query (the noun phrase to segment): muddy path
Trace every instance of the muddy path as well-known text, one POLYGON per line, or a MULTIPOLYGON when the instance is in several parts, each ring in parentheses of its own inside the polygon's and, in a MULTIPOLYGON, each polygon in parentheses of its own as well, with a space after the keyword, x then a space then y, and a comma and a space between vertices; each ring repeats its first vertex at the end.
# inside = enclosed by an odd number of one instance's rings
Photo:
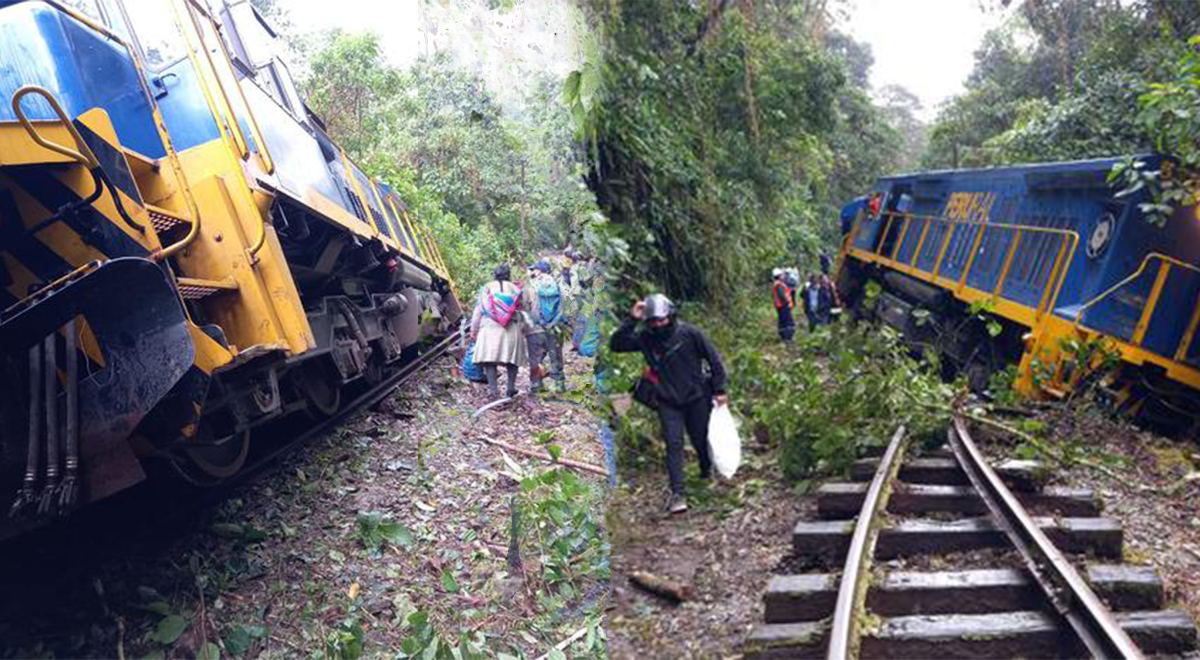
POLYGON ((706 488, 698 482, 694 456, 688 448, 689 502, 692 508, 685 514, 672 516, 664 512, 668 492, 665 467, 649 460, 638 469, 622 474, 623 480, 610 502, 609 519, 613 548, 613 608, 608 615, 611 658, 721 658, 736 655, 736 646, 763 616, 762 595, 773 569, 791 552, 788 531, 799 517, 804 504, 779 471, 773 453, 751 444, 744 446, 743 464, 732 482, 719 481, 706 488), (634 586, 628 576, 635 572, 648 573, 688 587, 690 599, 678 604, 634 586))

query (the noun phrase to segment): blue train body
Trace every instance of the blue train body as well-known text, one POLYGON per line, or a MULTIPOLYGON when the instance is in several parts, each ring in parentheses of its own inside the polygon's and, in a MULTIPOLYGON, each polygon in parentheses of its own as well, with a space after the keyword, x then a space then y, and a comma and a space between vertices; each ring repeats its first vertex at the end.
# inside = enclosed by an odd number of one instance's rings
MULTIPOLYGON (((880 209, 872 216, 866 196, 845 205, 841 215, 843 233, 851 233, 843 250, 843 262, 870 263, 882 273, 894 272, 952 292, 967 303, 984 297, 1003 304, 1001 315, 1030 329, 1042 325, 1042 313, 1058 321, 1114 340, 1181 369, 1200 367, 1200 341, 1194 341, 1200 293, 1200 223, 1195 207, 1180 208, 1163 227, 1148 220, 1138 206, 1148 200, 1145 192, 1118 197, 1119 185, 1107 182, 1116 158, 971 170, 926 172, 881 178, 875 188, 880 209)), ((1155 170, 1164 164, 1158 155, 1139 159, 1155 170)))

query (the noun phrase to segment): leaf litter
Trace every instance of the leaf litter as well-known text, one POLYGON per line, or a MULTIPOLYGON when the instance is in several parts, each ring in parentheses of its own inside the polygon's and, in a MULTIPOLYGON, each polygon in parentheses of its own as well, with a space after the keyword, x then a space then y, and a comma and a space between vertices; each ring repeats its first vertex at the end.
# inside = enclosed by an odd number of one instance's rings
MULTIPOLYGON (((454 648, 463 657, 603 657, 606 653, 602 615, 608 596, 608 544, 604 521, 608 485, 601 475, 573 471, 525 456, 504 454, 474 437, 481 432, 514 446, 546 453, 546 433, 552 433, 555 456, 604 466, 604 450, 597 438, 597 421, 588 407, 521 395, 472 421, 471 414, 487 401, 482 387, 452 377, 449 360, 444 358, 375 409, 357 414, 347 424, 285 458, 282 465, 244 487, 224 501, 179 518, 177 524, 121 541, 87 568, 39 578, 40 596, 0 609, 0 656, 141 657, 183 658, 412 657, 454 648), (523 561, 520 571, 510 570, 514 501, 523 513, 516 548, 523 561)), ((567 355, 568 381, 580 401, 590 392, 592 360, 567 355)))

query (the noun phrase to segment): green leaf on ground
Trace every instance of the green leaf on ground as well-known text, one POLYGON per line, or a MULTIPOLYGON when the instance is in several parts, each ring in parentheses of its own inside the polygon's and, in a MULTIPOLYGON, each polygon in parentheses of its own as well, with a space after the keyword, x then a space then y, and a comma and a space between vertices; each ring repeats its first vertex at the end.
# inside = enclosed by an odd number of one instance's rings
POLYGON ((154 632, 151 634, 150 639, 165 645, 173 644, 181 635, 187 627, 188 623, 182 616, 172 614, 163 618, 158 624, 154 632))
POLYGON ((412 531, 402 523, 398 522, 386 522, 379 525, 379 533, 382 538, 392 544, 401 546, 407 548, 411 548, 414 542, 414 537, 412 531))
POLYGON ((459 587, 454 577, 448 570, 444 570, 441 575, 441 584, 444 590, 452 593, 458 591, 459 587))
POLYGON ((224 639, 225 647, 228 652, 233 655, 240 655, 246 653, 249 649, 251 642, 251 635, 248 629, 242 625, 237 625, 230 628, 227 632, 224 639))

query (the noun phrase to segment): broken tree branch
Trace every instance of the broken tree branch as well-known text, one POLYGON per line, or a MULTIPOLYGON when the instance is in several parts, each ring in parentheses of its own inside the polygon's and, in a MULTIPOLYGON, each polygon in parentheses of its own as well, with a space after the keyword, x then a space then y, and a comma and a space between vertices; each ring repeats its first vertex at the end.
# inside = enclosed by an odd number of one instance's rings
POLYGON ((608 477, 609 473, 605 468, 587 463, 563 458, 556 459, 550 455, 518 447, 489 437, 484 434, 476 437, 487 443, 515 453, 576 469, 590 472, 608 477))
MULTIPOLYGON (((554 650, 562 651, 587 633, 588 629, 589 628, 585 627, 577 631, 569 637, 560 642, 553 647, 554 650)), ((547 660, 550 656, 549 652, 538 657, 536 660, 547 660)))
POLYGON ((643 571, 635 571, 629 574, 629 579, 634 585, 661 597, 680 603, 690 600, 692 595, 690 586, 643 571))

